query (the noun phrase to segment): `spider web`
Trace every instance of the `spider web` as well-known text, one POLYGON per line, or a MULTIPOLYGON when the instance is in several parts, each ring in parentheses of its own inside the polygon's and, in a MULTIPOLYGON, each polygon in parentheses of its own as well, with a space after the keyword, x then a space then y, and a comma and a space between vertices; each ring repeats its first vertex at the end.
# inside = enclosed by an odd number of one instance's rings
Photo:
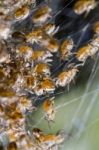
MULTIPOLYGON (((91 87, 96 81, 96 76, 98 73, 99 66, 98 63, 99 59, 98 61, 99 54, 98 54, 93 66, 88 80, 86 83, 85 90, 83 89, 82 93, 78 94, 76 93, 77 95, 81 95, 74 98, 69 98, 69 100, 67 100, 68 97, 72 97, 69 95, 71 95, 73 90, 77 92, 74 88, 72 89, 70 89, 69 93, 68 93, 64 91, 56 93, 55 92, 55 96, 59 95, 63 93, 63 95, 65 95, 66 100, 64 101, 63 99, 60 103, 60 99, 58 102, 57 97, 55 103, 58 103, 56 107, 55 106, 55 110, 59 113, 60 109, 66 108, 65 109, 69 106, 69 108, 73 108, 73 106, 72 104, 77 102, 77 105, 74 110, 75 110, 74 115, 72 112, 72 117, 70 116, 71 117, 67 126, 67 121, 64 121, 64 125, 60 128, 60 130, 64 130, 64 134, 68 129, 71 130, 76 128, 76 132, 74 132, 73 138, 75 141, 75 137, 79 140, 82 134, 83 133, 89 128, 99 121, 99 119, 92 119, 95 120, 90 122, 92 123, 88 124, 88 123, 90 119, 90 115, 91 115, 96 103, 97 103, 98 97, 97 99, 98 95, 99 86, 97 84, 92 90, 92 87, 91 87), (91 99, 89 101, 88 96, 91 95, 91 99), (69 128, 68 126, 69 124, 69 128)), ((46 122, 45 125, 44 122, 44 115, 41 107, 40 114, 41 114, 40 117, 37 117, 37 122, 35 122, 35 116, 39 116, 38 114, 34 115, 34 119, 32 114, 32 118, 28 118, 29 121, 28 122, 29 124, 27 125, 31 128, 36 127, 41 127, 43 126, 42 124, 44 124, 44 126, 43 129, 44 129, 48 132, 53 132, 53 125, 55 129, 55 125, 57 125, 57 120, 56 120, 54 125, 52 123, 52 128, 47 130, 48 126, 46 122), (29 123, 32 122, 33 122, 33 125, 29 123)), ((81 44, 81 42, 85 35, 87 29, 90 24, 90 22, 87 22, 89 23, 85 25, 84 28, 80 29, 77 33, 70 34, 69 37, 72 37, 77 34, 80 33, 80 37, 76 44, 75 49, 77 49, 81 44)), ((71 2, 64 7, 64 8, 60 10, 55 14, 53 18, 54 18, 66 8, 71 2)), ((61 149, 65 150, 66 149, 65 144, 61 149)), ((55 69, 59 69, 59 66, 60 68, 62 64, 61 64, 55 69)), ((48 21, 49 23, 52 19, 48 21)), ((74 95, 73 95, 74 97, 76 96, 74 95)), ((62 111, 64 111, 63 109, 62 111)), ((69 113, 69 111, 67 112, 69 113)), ((69 114, 67 115, 69 116, 69 114)), ((67 149, 69 150, 69 148, 67 149)), ((93 21, 93 18, 92 19, 93 21)), ((71 23, 72 25, 72 22, 71 23)), ((58 119, 58 116, 57 117, 58 119)), ((59 124, 59 121, 58 122, 59 124)))

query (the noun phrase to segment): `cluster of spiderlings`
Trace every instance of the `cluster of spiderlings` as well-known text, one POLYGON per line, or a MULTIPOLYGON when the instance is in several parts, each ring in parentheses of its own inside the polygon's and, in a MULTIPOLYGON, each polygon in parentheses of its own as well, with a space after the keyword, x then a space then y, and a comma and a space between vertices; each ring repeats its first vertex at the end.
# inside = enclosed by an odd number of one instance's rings
MULTIPOLYGON (((54 35, 58 32, 60 26, 57 26, 53 23, 48 20, 53 17, 51 8, 47 4, 43 4, 39 6, 35 7, 36 3, 36 0, 19 0, 15 1, 11 0, 5 0, 0 2, 0 61, 0 138, 2 142, 2 137, 5 133, 10 143, 6 145, 7 150, 27 150, 31 150, 58 149, 58 145, 64 141, 64 137, 60 134, 55 135, 51 134, 44 134, 40 129, 34 128, 32 133, 26 130, 26 114, 34 111, 35 107, 32 102, 33 97, 37 102, 42 96, 45 101, 43 104, 43 108, 45 112, 45 119, 49 122, 54 121, 55 115, 53 95, 58 88, 67 86, 69 90, 69 84, 73 81, 76 75, 79 71, 79 66, 83 66, 88 57, 92 57, 98 52, 99 48, 99 22, 97 22, 93 25, 94 35, 90 42, 85 45, 81 47, 73 54, 72 50, 75 44, 72 38, 66 38, 60 43, 54 35), (61 71, 54 77, 52 69, 56 56, 63 64, 68 63, 67 67, 62 67, 61 71), (71 56, 76 59, 77 59, 78 63, 69 63, 71 56)), ((79 0, 74 6, 73 10, 79 15, 85 12, 89 13, 89 12, 97 6, 95 0, 87 0, 85 1, 79 0)), ((65 65, 61 65, 56 67, 59 68, 65 65)))

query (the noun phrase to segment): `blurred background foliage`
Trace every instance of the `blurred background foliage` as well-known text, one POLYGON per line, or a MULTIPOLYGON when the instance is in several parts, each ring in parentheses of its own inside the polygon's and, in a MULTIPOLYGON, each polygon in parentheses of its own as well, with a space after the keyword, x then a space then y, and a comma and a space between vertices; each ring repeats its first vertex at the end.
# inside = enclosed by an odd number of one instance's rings
MULTIPOLYGON (((80 71, 76 79, 75 80, 75 84, 70 85, 70 90, 64 89, 62 94, 54 93, 57 95, 55 101, 55 107, 57 107, 55 121, 55 123, 51 123, 51 128, 48 127, 48 123, 41 117, 45 115, 44 114, 41 103, 38 107, 38 110, 30 116, 28 116, 29 123, 28 127, 30 128, 34 126, 35 126, 43 130, 44 132, 49 133, 56 133, 61 130, 65 133, 69 132, 70 128, 72 127, 71 139, 66 139, 63 145, 61 145, 60 150, 98 150, 99 148, 99 64, 98 55, 97 57, 97 64, 96 62, 96 58, 94 59, 88 59, 84 67, 80 69, 80 71), (72 123, 73 120, 76 114, 78 108, 80 104, 84 99, 84 102, 79 111, 73 124, 72 123), (92 71, 93 67, 94 69, 93 74, 92 71), (88 90, 85 89, 89 86, 88 90), (84 97, 85 93, 87 95, 84 97), (89 77, 91 76, 92 78, 89 77)), ((97 8, 91 12, 87 17, 88 18, 84 18, 84 15, 78 16, 73 12, 72 7, 75 1, 73 1, 70 5, 70 0, 55 0, 53 1, 51 0, 51 5, 54 11, 55 16, 53 17, 53 21, 55 21, 56 25, 60 25, 60 29, 56 36, 61 42, 61 39, 71 36, 75 42, 75 44, 78 47, 83 44, 87 42, 91 37, 93 33, 91 27, 92 23, 99 19, 99 7, 95 7, 97 8), (86 33, 83 34, 83 32, 82 28, 89 24, 88 29, 87 27, 86 33), (64 8, 65 5, 68 5, 68 7, 64 8), (80 36, 81 38, 80 43, 79 40, 80 36), (60 13, 56 15, 57 11, 58 12, 60 13)), ((38 0, 38 4, 42 1, 38 0)))

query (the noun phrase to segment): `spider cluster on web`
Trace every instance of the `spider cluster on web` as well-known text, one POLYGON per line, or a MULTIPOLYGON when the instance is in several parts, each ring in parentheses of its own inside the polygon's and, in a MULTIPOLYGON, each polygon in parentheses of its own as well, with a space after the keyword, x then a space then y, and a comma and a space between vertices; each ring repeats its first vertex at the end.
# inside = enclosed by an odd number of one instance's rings
MULTIPOLYGON (((84 65, 88 57, 93 58, 97 53, 99 49, 99 22, 92 18, 89 22, 85 24, 83 28, 76 32, 74 32, 68 36, 61 31, 65 29, 70 25, 71 28, 76 25, 75 19, 80 16, 85 19, 90 13, 93 10, 98 6, 98 2, 94 0, 82 0, 66 2, 66 6, 54 13, 54 10, 50 7, 52 1, 47 2, 42 2, 38 5, 36 5, 36 0, 20 0, 15 1, 11 0, 5 0, 0 2, 0 66, 0 138, 3 148, 9 150, 45 150, 56 150, 60 144, 64 141, 65 137, 60 133, 56 134, 46 134, 38 128, 33 128, 32 132, 26 130, 26 118, 27 114, 37 110, 37 104, 42 103, 45 114, 45 118, 49 123, 54 121, 55 115, 54 105, 54 101, 56 93, 64 89, 66 86, 69 92, 70 83, 74 81, 76 76, 80 70, 80 67, 84 66, 84 65), (57 26, 58 20, 54 20, 73 2, 72 10, 76 17, 67 24, 63 22, 58 24, 57 26), (81 42, 86 32, 89 28, 93 30, 93 34, 90 40, 81 45, 81 42), (76 44, 74 40, 73 35, 77 35, 79 32, 81 35, 77 41, 76 44), (4 143, 3 138, 4 134, 7 138, 9 143, 4 143), (58 37, 62 36, 62 38, 58 37)), ((67 11, 68 15, 72 16, 68 7, 67 11)))

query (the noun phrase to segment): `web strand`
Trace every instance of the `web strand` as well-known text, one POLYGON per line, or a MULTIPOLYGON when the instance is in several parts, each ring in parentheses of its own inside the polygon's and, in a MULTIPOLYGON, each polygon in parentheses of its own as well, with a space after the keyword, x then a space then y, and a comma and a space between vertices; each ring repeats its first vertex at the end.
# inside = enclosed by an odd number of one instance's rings
POLYGON ((76 119, 81 109, 81 108, 84 104, 86 100, 86 94, 89 90, 92 84, 94 78, 98 70, 98 68, 96 72, 95 71, 98 60, 98 58, 99 54, 98 53, 97 58, 94 65, 92 69, 92 71, 90 75, 89 79, 87 83, 87 85, 85 89, 85 91, 82 98, 78 108, 75 114, 75 115, 72 120, 71 122, 73 125, 75 121, 76 123, 76 119), (95 72, 95 73, 94 74, 94 72, 95 72))
MULTIPOLYGON (((85 125, 86 124, 92 110, 97 99, 98 94, 99 93, 95 92, 92 97, 89 104, 88 105, 88 106, 86 110, 82 119, 83 121, 84 127, 85 125)), ((83 132, 83 128, 82 130, 81 128, 77 134, 78 137, 80 137, 82 132, 83 132)), ((96 73, 99 68, 99 65, 96 69, 94 74, 96 74, 96 73)), ((99 87, 97 84, 97 89, 99 87)), ((97 57, 98 57, 98 56, 97 55, 97 57)))
MULTIPOLYGON (((79 101, 79 98, 80 100, 83 96, 84 95, 80 96, 76 98, 72 99, 68 102, 66 102, 62 104, 55 107, 56 112, 58 109, 59 111, 59 109, 67 106, 78 101, 79 101)), ((39 119, 40 120, 36 122, 38 123, 36 123, 31 127, 35 127, 40 124, 43 119, 44 119, 45 115, 44 115, 39 119)), ((98 92, 99 90, 99 88, 96 89, 91 91, 87 93, 86 92, 86 96, 87 96, 94 93, 94 92, 98 92)), ((31 119, 31 121, 32 121, 32 120, 31 119)))
POLYGON ((54 15, 53 16, 49 21, 46 22, 48 23, 50 22, 58 15, 67 7, 75 0, 72 0, 60 10, 54 15))

